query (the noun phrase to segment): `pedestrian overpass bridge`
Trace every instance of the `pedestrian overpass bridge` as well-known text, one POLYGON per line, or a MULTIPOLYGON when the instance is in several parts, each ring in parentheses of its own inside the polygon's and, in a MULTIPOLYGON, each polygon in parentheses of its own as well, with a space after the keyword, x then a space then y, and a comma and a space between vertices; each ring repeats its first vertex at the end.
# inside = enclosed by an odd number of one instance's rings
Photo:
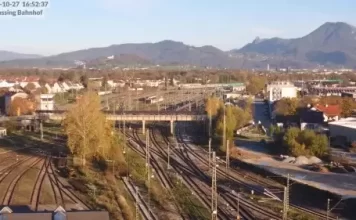
MULTIPOLYGON (((196 112, 182 111, 130 111, 117 113, 108 111, 103 111, 106 115, 107 120, 114 121, 121 121, 125 122, 140 121, 142 122, 142 127, 143 133, 145 132, 146 122, 155 121, 153 122, 161 121, 165 121, 170 122, 170 130, 173 135, 174 122, 183 121, 203 121, 207 120, 207 116, 204 114, 196 112)), ((45 120, 47 119, 60 121, 64 119, 66 115, 64 111, 58 111, 36 111, 36 117, 39 119, 45 120)))

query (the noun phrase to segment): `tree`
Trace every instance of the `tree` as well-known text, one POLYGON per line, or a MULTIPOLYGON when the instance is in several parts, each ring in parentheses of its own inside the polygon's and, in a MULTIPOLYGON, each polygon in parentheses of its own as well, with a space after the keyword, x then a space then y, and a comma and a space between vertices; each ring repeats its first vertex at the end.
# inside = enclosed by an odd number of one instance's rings
POLYGON ((264 77, 256 76, 252 76, 249 80, 247 86, 246 85, 246 90, 249 94, 254 95, 258 94, 259 92, 263 91, 264 88, 266 83, 266 79, 264 77))
POLYGON ((23 88, 29 91, 32 91, 36 89, 36 85, 35 87, 34 83, 29 83, 23 88))
POLYGON ((83 75, 80 77, 80 81, 82 85, 86 88, 88 87, 88 79, 87 75, 83 75))
POLYGON ((342 99, 342 103, 341 106, 342 114, 341 112, 342 117, 349 117, 351 116, 353 111, 356 107, 356 103, 355 102, 352 98, 346 97, 342 99))
POLYGON ((44 86, 40 88, 40 93, 43 94, 48 94, 49 91, 48 91, 47 87, 44 86))
MULTIPOLYGON (((251 114, 247 111, 235 106, 226 106, 225 108, 223 107, 219 109, 217 117, 216 131, 219 136, 223 138, 224 129, 224 115, 225 113, 226 131, 226 139, 231 141, 234 136, 234 132, 238 129, 246 125, 247 123, 251 118, 251 114)), ((221 150, 224 151, 227 149, 222 148, 226 145, 222 144, 221 150)), ((221 140, 224 141, 223 139, 221 140)))
POLYGON ((108 82, 108 77, 106 76, 104 76, 102 80, 101 87, 102 90, 105 90, 109 87, 108 82))
POLYGON ((94 93, 88 92, 80 98, 73 107, 69 110, 63 123, 65 131, 68 137, 68 146, 73 155, 78 156, 82 159, 84 166, 86 159, 92 159, 101 158, 106 159, 118 156, 112 154, 117 151, 112 147, 117 147, 117 140, 112 129, 112 125, 106 120, 104 113, 101 112, 100 97, 94 93))
POLYGON ((321 157, 325 156, 328 152, 328 140, 326 136, 321 134, 317 134, 311 130, 306 130, 302 131, 297 128, 291 128, 287 130, 284 136, 284 141, 283 143, 289 153, 295 156, 306 155, 304 156, 312 155, 316 156, 321 157))
POLYGON ((205 108, 205 112, 206 111, 208 115, 213 117, 217 115, 218 111, 221 107, 223 105, 222 101, 218 98, 214 96, 210 97, 206 100, 205 108))
POLYGON ((322 97, 320 100, 320 104, 327 105, 325 104, 334 105, 339 105, 341 108, 341 116, 344 117, 349 117, 351 116, 353 111, 356 107, 356 103, 355 102, 352 98, 348 97, 329 96, 327 97, 322 97))
POLYGON ((34 103, 27 99, 25 99, 20 97, 16 97, 11 103, 9 109, 9 115, 12 116, 18 116, 23 115, 32 114, 34 109, 34 103))
POLYGON ((42 86, 46 86, 45 85, 47 82, 46 78, 43 76, 42 75, 39 79, 38 83, 42 86))
POLYGON ((298 105, 298 100, 295 98, 284 98, 278 101, 277 102, 275 107, 275 111, 277 114, 286 115, 292 115, 296 114, 297 110, 299 103, 298 105))

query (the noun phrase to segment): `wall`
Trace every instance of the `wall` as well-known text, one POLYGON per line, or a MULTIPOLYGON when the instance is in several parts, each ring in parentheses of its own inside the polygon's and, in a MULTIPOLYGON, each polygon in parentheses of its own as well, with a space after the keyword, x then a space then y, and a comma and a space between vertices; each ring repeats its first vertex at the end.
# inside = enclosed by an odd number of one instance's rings
POLYGON ((331 137, 332 136, 342 136, 346 137, 349 142, 351 142, 356 141, 356 129, 351 127, 347 127, 336 124, 329 124, 329 129, 331 137))

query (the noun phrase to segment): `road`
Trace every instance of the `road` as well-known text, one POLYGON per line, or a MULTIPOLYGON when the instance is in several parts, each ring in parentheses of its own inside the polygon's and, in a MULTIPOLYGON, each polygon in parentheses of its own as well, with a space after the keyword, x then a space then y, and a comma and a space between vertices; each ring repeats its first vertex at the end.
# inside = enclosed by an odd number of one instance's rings
POLYGON ((269 113, 268 106, 262 99, 258 99, 256 98, 253 103, 253 114, 254 120, 257 124, 260 121, 263 126, 267 129, 270 127, 271 123, 271 121, 269 117, 269 113))

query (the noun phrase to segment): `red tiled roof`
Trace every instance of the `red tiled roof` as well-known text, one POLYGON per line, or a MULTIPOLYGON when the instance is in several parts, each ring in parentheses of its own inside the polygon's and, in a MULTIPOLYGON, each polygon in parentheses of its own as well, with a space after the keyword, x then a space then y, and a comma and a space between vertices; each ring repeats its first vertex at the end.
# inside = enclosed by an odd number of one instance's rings
POLYGON ((315 107, 317 110, 323 112, 325 115, 330 116, 339 116, 341 113, 341 109, 339 105, 323 105, 317 104, 315 107))

